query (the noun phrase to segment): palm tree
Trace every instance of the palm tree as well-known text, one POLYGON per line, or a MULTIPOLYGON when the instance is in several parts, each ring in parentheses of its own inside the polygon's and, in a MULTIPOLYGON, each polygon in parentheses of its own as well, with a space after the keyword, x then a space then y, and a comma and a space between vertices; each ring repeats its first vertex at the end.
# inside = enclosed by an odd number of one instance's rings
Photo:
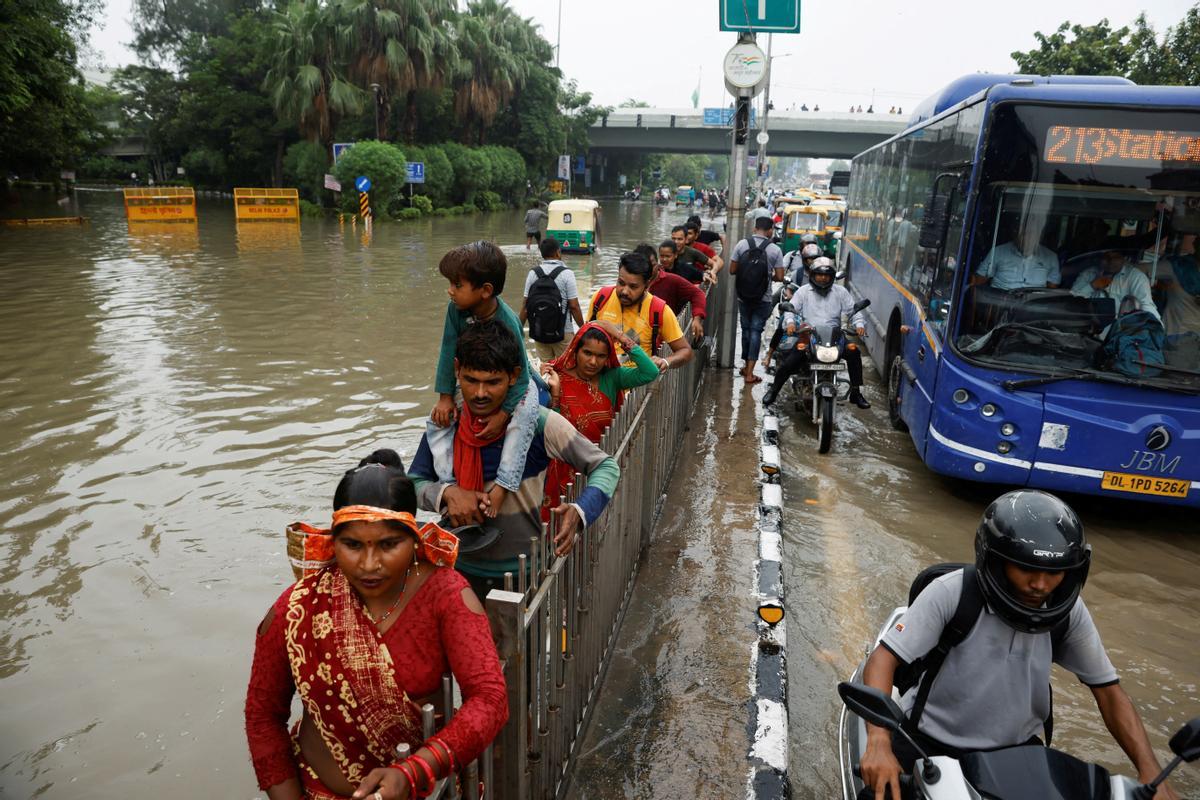
POLYGON ((457 54, 450 24, 455 12, 455 0, 336 0, 332 8, 337 20, 338 51, 344 55, 349 76, 363 86, 377 85, 382 138, 387 138, 386 128, 394 98, 403 95, 405 99, 405 137, 411 139, 415 131, 415 102, 417 89, 440 88, 444 78, 457 72, 457 54))
POLYGON ((541 37, 532 21, 522 18, 508 6, 506 0, 472 0, 468 5, 467 12, 460 16, 456 30, 460 66, 455 82, 455 112, 469 133, 472 126, 477 126, 479 144, 483 143, 484 131, 499 111, 525 83, 531 64, 549 59, 549 45, 541 37))
POLYGON ((336 28, 330 7, 324 5, 318 0, 298 0, 289 4, 283 12, 275 12, 272 22, 274 41, 270 66, 263 85, 281 119, 296 121, 303 136, 324 146, 331 162, 333 137, 337 122, 344 116, 363 112, 365 94, 341 74, 337 57, 336 28))

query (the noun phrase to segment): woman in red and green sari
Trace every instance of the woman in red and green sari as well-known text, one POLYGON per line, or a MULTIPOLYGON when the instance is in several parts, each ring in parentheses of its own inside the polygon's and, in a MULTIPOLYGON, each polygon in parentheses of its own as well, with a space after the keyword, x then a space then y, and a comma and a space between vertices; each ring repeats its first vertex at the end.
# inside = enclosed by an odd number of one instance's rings
POLYGON ((247 735, 258 784, 272 800, 355 798, 394 800, 423 796, 435 782, 476 758, 498 733, 509 714, 504 681, 484 610, 464 579, 453 569, 458 543, 454 536, 431 523, 420 526, 412 516, 417 506, 414 490, 395 451, 379 450, 345 475, 335 492, 333 522, 329 531, 306 528, 324 550, 330 562, 285 590, 260 624, 245 709, 247 735), (423 737, 419 705, 440 690, 442 674, 452 671, 462 691, 463 703, 449 724, 427 740, 423 737), (299 691, 304 715, 289 731, 290 705, 294 692, 299 691), (404 742, 413 754, 400 762, 395 749, 404 742))
MULTIPOLYGON (((614 324, 607 321, 593 321, 583 326, 577 333, 562 356, 543 365, 542 372, 551 394, 551 408, 566 418, 590 441, 599 443, 604 432, 620 409, 625 391, 654 381, 660 373, 659 367, 641 347, 614 324), (634 367, 621 367, 615 346, 619 341, 634 367)), ((548 467, 542 512, 543 520, 548 522, 550 510, 559 506, 559 498, 574 475, 573 467, 555 459, 548 467)))

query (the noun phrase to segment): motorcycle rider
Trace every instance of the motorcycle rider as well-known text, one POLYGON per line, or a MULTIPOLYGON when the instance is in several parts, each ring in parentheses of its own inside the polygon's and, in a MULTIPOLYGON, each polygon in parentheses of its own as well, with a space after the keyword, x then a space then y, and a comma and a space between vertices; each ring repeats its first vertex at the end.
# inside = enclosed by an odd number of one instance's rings
MULTIPOLYGON (((854 299, 845 286, 835 285, 835 270, 832 260, 823 256, 814 260, 809 270, 809 282, 796 291, 790 300, 798 316, 810 325, 840 325, 842 316, 853 313, 852 323, 860 337, 865 334, 865 319, 861 312, 853 312, 854 299)), ((771 405, 789 377, 808 368, 808 354, 806 350, 793 349, 786 357, 776 371, 773 383, 764 396, 763 405, 771 405)), ((870 404, 862 394, 863 372, 861 354, 855 344, 848 344, 844 349, 843 357, 846 363, 851 387, 849 401, 861 409, 870 408, 870 404)))
MULTIPOLYGON (((784 264, 788 282, 801 285, 807 282, 808 272, 814 261, 823 255, 820 246, 815 243, 807 243, 787 255, 784 264)), ((781 299, 788 300, 788 296, 781 299)))
MULTIPOLYGON (((1080 520, 1066 503, 1045 491, 1019 489, 1001 496, 986 508, 976 533, 974 573, 985 604, 966 638, 948 652, 929 690, 915 730, 907 729, 926 754, 959 757, 968 752, 1042 743, 1037 737, 1049 715, 1051 699, 1049 681, 1052 660, 1071 671, 1091 689, 1108 730, 1133 763, 1143 784, 1153 779, 1160 770, 1139 715, 1122 687, 1080 593, 1087 577, 1091 555, 1080 520)), ((932 651, 953 615, 963 590, 964 570, 955 570, 934 579, 885 635, 864 666, 863 682, 890 695, 896 670, 901 663, 910 664, 932 651)), ((864 783, 881 800, 889 786, 892 798, 899 798, 899 777, 919 756, 902 737, 891 738, 887 730, 868 724, 868 740, 860 765, 864 783)), ((905 693, 900 705, 911 719, 920 683, 905 693)), ((1154 797, 1177 800, 1176 794, 1163 783, 1154 797)))

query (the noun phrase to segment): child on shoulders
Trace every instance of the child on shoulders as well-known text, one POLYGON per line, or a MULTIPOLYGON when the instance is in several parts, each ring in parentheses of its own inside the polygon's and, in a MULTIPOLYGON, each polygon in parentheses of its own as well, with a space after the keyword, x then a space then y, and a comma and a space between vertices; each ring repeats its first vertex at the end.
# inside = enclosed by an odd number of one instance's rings
MULTIPOLYGON (((447 309, 435 381, 439 399, 427 424, 427 433, 439 476, 446 480, 453 474, 452 452, 453 430, 451 426, 458 417, 455 395, 458 388, 455 372, 455 353, 459 336, 467 326, 476 322, 495 319, 512 330, 519 341, 523 341, 523 327, 516 314, 499 296, 504 287, 507 271, 507 258, 495 243, 481 240, 454 248, 445 254, 439 264, 439 271, 449 282, 448 293, 451 301, 447 309)), ((508 492, 516 492, 522 479, 526 457, 535 432, 542 388, 522 348, 523 363, 516 380, 506 393, 501 412, 492 416, 481 430, 473 432, 481 439, 490 441, 504 434, 505 439, 494 485, 481 505, 481 512, 495 518, 508 492)))

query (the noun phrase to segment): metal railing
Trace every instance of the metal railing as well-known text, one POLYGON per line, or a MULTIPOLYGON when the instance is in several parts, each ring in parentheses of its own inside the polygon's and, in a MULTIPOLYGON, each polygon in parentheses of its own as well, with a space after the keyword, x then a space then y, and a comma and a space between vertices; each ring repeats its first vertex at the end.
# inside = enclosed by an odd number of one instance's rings
MULTIPOLYGON (((669 370, 653 383, 627 392, 622 407, 598 444, 618 462, 622 475, 614 497, 598 520, 592 520, 569 555, 556 558, 551 547, 556 525, 545 526, 542 537, 531 540, 530 556, 520 556, 521 569, 505 576, 505 590, 491 590, 485 604, 503 665, 509 700, 509 720, 493 745, 469 771, 483 777, 486 798, 501 800, 550 800, 563 794, 632 592, 641 553, 649 546, 682 438, 697 398, 711 350, 708 338, 688 364, 669 370)), ((560 500, 570 503, 581 492, 586 480, 578 472, 560 500)), ((678 318, 685 332, 691 322, 690 308, 678 318)), ((473 776, 461 782, 472 791, 479 785, 473 776)), ((710 306, 708 319, 718 325, 721 318, 710 306)), ((445 708, 452 708, 449 682, 445 708)))

